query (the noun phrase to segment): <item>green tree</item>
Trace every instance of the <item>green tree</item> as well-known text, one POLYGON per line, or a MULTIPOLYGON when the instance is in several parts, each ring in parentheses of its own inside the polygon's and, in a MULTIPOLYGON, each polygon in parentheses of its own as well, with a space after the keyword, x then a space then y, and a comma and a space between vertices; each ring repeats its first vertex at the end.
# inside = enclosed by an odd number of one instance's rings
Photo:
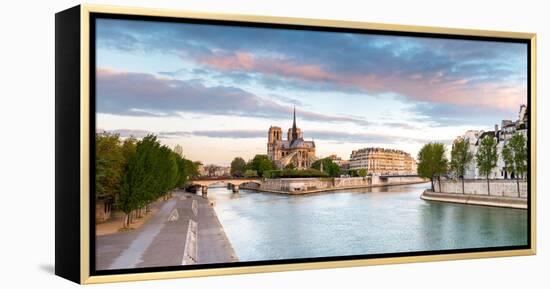
POLYGON ((363 168, 357 170, 357 175, 360 177, 366 177, 367 175, 367 170, 363 168))
POLYGON ((186 159, 185 162, 186 171, 188 176, 188 178, 194 178, 199 176, 199 172, 198 169, 201 164, 200 162, 195 162, 186 159))
MULTIPOLYGON (((421 149, 418 154, 418 161, 417 172, 419 176, 430 179, 432 191, 434 191, 434 180, 437 176, 439 179, 441 175, 447 171, 447 165, 448 161, 445 155, 445 148, 444 144, 440 143, 429 143, 424 145, 421 149)), ((439 182, 440 189, 441 191, 441 185, 439 182)))
POLYGON ((497 144, 494 137, 486 136, 481 141, 480 145, 476 154, 476 162, 480 175, 485 176, 487 181, 488 196, 490 194, 489 177, 492 171, 497 165, 498 156, 497 151, 497 144))
POLYGON ((350 177, 359 177, 358 170, 354 169, 350 169, 346 172, 348 173, 350 177))
POLYGON ((138 208, 142 207, 152 200, 161 187, 161 181, 158 179, 160 174, 158 170, 160 158, 160 145, 154 135, 148 135, 136 144, 136 148, 135 152, 129 159, 124 175, 122 179, 121 192, 117 205, 126 215, 124 227, 128 228, 131 221, 131 212, 138 208))
POLYGON ((515 133, 512 137, 504 146, 502 150, 502 156, 505 163, 505 168, 509 173, 513 172, 516 179, 518 197, 520 197, 520 191, 519 180, 527 171, 527 150, 526 141, 524 137, 521 133, 515 133))
POLYGON ((244 173, 246 169, 246 163, 244 159, 240 157, 235 157, 231 164, 230 172, 232 176, 236 176, 239 177, 243 176, 244 173))
POLYGON ((179 158, 177 159, 178 169, 178 179, 176 187, 184 187, 190 179, 198 176, 198 163, 192 161, 184 158, 179 158))
POLYGON ((312 164, 312 168, 325 172, 330 176, 332 177, 336 177, 340 176, 341 172, 340 166, 332 161, 332 159, 328 158, 319 159, 312 164))
POLYGON ((120 144, 119 134, 112 134, 102 133, 100 134, 96 134, 96 140, 95 144, 96 152, 96 170, 95 179, 96 193, 95 195, 96 199, 107 198, 114 198, 120 191, 120 185, 125 163, 125 159, 120 144))
POLYGON ((247 170, 244 172, 244 176, 248 178, 257 177, 258 177, 258 175, 257 171, 253 170, 247 170))
POLYGON ((122 149, 122 154, 124 158, 125 166, 127 165, 130 158, 135 154, 136 150, 136 146, 137 140, 132 137, 128 137, 130 138, 126 138, 122 144, 121 151, 122 149))
POLYGON ((450 167, 453 172, 457 178, 462 178, 462 192, 464 195, 464 176, 467 166, 471 162, 473 158, 473 154, 469 150, 469 140, 461 138, 453 142, 451 153, 450 167))
POLYGON ((247 165, 247 169, 256 171, 259 176, 263 176, 263 171, 273 170, 276 168, 273 162, 269 159, 267 155, 261 154, 257 154, 247 165))
POLYGON ((155 177, 159 184, 158 190, 154 194, 152 199, 148 200, 150 202, 157 198, 166 194, 177 186, 179 169, 178 171, 177 160, 179 156, 166 146, 161 146, 157 152, 159 156, 157 164, 156 176, 155 177))
POLYGON ((285 169, 281 171, 279 177, 288 178, 299 178, 320 177, 326 177, 330 176, 325 172, 322 172, 319 170, 312 168, 308 169, 303 169, 299 170, 293 169, 285 169))

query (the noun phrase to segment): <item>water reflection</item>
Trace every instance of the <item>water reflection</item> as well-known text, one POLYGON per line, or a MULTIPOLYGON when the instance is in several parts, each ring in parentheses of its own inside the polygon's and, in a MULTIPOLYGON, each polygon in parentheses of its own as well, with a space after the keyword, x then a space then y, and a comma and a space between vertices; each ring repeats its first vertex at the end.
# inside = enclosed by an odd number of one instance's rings
POLYGON ((243 190, 235 194, 225 188, 210 188, 208 196, 215 200, 217 214, 241 262, 242 261, 351 255, 487 247, 518 245, 525 245, 527 241, 527 212, 523 210, 497 208, 423 201, 419 197, 421 193, 429 184, 414 185, 351 190, 307 195, 292 196, 243 190))

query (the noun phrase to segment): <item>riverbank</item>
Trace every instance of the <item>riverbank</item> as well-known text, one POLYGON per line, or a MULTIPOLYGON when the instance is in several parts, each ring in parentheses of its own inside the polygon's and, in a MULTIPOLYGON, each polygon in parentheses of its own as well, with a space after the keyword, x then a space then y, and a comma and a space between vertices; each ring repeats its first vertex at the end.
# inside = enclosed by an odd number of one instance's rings
POLYGON ((119 232, 101 236, 96 236, 96 269, 100 270, 167 266, 174 266, 190 264, 225 263, 239 261, 209 200, 194 194, 179 191, 174 193, 172 198, 160 205, 158 211, 152 215, 142 226, 134 230, 119 232))
POLYGON ((452 203, 466 204, 488 206, 508 208, 523 209, 527 209, 528 207, 527 198, 496 196, 481 195, 463 194, 452 193, 432 192, 430 190, 426 190, 421 194, 421 199, 429 201, 447 202, 452 203))
POLYGON ((365 185, 351 186, 337 187, 333 187, 318 189, 307 190, 301 191, 288 191, 276 190, 264 189, 260 187, 248 186, 243 186, 242 189, 252 190, 260 192, 264 192, 271 193, 289 195, 299 195, 319 193, 336 191, 345 190, 349 190, 369 188, 386 187, 406 185, 411 185, 418 184, 427 183, 427 181, 411 181, 413 182, 390 183, 385 184, 365 185))
POLYGON ((415 176, 368 176, 366 177, 353 177, 331 178, 288 178, 264 179, 260 184, 252 183, 243 183, 240 187, 246 189, 281 194, 298 195, 334 191, 381 187, 424 183, 429 180, 415 176))

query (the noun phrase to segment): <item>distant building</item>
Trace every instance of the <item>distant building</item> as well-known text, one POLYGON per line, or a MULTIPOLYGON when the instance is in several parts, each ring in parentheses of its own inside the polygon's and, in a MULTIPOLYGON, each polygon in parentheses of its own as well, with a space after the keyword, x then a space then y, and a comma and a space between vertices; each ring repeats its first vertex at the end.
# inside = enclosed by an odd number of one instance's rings
POLYGON ((505 145, 515 133, 521 133, 527 141, 528 137, 528 111, 526 105, 521 105, 519 111, 517 121, 503 120, 502 119, 500 129, 498 124, 495 124, 494 129, 489 131, 473 130, 469 130, 462 136, 457 137, 455 141, 462 138, 464 139, 468 139, 470 146, 470 151, 474 156, 474 157, 467 167, 464 177, 468 179, 485 178, 479 174, 475 157, 477 151, 482 139, 486 137, 494 137, 497 143, 497 152, 498 156, 497 165, 493 170, 489 177, 491 178, 502 179, 515 178, 513 172, 509 172, 504 169, 505 165, 502 155, 502 150, 505 145))
POLYGON ((197 162, 197 171, 199 176, 207 176, 208 174, 208 173, 205 169, 203 164, 199 162, 197 162))
POLYGON ((287 140, 282 140, 282 130, 280 127, 272 126, 269 129, 268 133, 267 154, 270 160, 274 161, 278 168, 284 168, 290 165, 297 169, 304 169, 309 168, 316 159, 315 152, 316 150, 314 141, 304 141, 301 129, 296 126, 296 112, 294 108, 293 123, 292 127, 287 132, 287 140))
POLYGON ((362 169, 366 169, 369 174, 380 175, 401 175, 416 174, 416 163, 409 153, 400 150, 370 147, 352 151, 351 156, 350 154, 349 168, 353 170, 362 169))
POLYGON ((209 164, 209 165, 204 166, 203 171, 204 169, 204 174, 200 175, 202 176, 213 177, 226 177, 230 176, 230 167, 224 167, 213 164, 209 164))
POLYGON ((230 167, 217 167, 215 171, 214 172, 214 176, 217 177, 230 176, 230 167))
POLYGON ((345 170, 349 169, 350 161, 348 160, 344 160, 340 157, 334 154, 333 154, 328 157, 328 158, 338 165, 341 169, 345 170))

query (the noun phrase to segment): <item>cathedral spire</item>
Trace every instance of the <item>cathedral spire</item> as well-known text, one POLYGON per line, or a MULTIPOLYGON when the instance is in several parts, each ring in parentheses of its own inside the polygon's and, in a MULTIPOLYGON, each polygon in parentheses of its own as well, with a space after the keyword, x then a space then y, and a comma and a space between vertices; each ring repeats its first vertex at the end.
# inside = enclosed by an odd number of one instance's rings
POLYGON ((298 139, 298 133, 296 123, 296 110, 294 105, 293 119, 292 134, 292 139, 294 140, 298 139))

